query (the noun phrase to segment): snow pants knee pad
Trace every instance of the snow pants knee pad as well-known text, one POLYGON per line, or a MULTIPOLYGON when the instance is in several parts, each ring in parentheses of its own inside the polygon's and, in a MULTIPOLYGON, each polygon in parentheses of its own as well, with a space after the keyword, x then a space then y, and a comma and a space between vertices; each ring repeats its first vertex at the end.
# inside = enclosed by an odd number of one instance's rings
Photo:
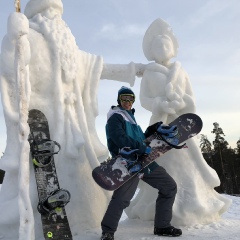
POLYGON ((177 192, 177 185, 176 183, 173 179, 169 181, 163 186, 163 185, 157 189, 159 190, 158 194, 162 197, 166 198, 170 198, 175 197, 175 196, 177 192))

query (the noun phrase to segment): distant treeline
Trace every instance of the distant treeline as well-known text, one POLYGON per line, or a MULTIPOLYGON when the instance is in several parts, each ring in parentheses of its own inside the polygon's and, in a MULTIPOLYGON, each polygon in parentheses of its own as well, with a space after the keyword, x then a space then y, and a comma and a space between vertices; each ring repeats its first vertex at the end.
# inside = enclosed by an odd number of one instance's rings
POLYGON ((211 144, 206 135, 201 134, 200 145, 201 150, 204 158, 207 162, 217 173, 219 177, 221 182, 221 186, 214 188, 220 193, 233 194, 240 194, 240 139, 236 142, 237 147, 233 149, 230 147, 228 147, 228 143, 224 137, 224 133, 222 129, 217 122, 213 123, 214 127, 212 132, 215 136, 215 140, 211 144))

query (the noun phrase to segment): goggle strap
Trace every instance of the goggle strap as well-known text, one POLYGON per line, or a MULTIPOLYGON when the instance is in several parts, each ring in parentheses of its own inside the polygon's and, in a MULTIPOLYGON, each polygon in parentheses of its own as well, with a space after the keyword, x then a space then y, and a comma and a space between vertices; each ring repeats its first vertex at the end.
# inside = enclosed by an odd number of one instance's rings
POLYGON ((135 95, 133 94, 120 94, 120 96, 131 96, 135 97, 135 95))

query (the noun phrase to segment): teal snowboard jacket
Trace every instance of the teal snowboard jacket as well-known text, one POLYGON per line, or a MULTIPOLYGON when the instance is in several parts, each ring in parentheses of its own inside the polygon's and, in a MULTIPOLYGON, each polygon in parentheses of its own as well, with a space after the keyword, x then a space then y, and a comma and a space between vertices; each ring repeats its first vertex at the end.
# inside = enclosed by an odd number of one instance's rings
MULTIPOLYGON (((113 158, 114 157, 119 154, 120 149, 124 147, 129 147, 132 149, 139 149, 137 154, 141 155, 145 153, 147 145, 144 142, 145 138, 149 136, 148 129, 144 134, 141 128, 136 122, 134 115, 135 109, 130 110, 126 110, 118 106, 112 106, 110 110, 107 115, 106 134, 107 138, 107 142, 108 148, 113 158)), ((148 173, 152 171, 159 166, 156 162, 152 162, 144 171, 144 173, 148 173)))

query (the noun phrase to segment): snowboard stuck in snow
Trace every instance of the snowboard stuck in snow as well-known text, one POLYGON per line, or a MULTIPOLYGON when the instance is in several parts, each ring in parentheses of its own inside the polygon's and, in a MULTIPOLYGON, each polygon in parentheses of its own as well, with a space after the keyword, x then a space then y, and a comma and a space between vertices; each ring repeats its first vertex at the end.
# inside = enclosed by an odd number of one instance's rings
POLYGON ((50 140, 50 135, 48 122, 44 114, 38 110, 34 109, 29 111, 29 115, 28 122, 30 129, 29 139, 31 155, 31 159, 33 163, 39 199, 38 208, 39 213, 41 214, 42 226, 45 239, 67 240, 71 240, 72 236, 66 213, 64 206, 70 201, 70 193, 66 190, 60 189, 53 155, 58 153, 62 147, 55 141, 50 140))
POLYGON ((161 156, 165 153, 173 148, 181 149, 185 147, 185 144, 178 146, 180 144, 196 135, 201 131, 202 127, 202 122, 201 118, 197 115, 192 113, 188 113, 180 116, 168 125, 171 127, 177 127, 178 133, 174 138, 170 138, 163 134, 156 132, 145 140, 146 145, 151 147, 152 150, 149 155, 145 155, 139 156, 131 150, 132 154, 128 158, 123 154, 117 156, 113 158, 108 159, 102 163, 92 171, 92 175, 96 183, 104 189, 111 191, 117 189, 134 176, 141 173, 140 172, 152 162, 161 156))

